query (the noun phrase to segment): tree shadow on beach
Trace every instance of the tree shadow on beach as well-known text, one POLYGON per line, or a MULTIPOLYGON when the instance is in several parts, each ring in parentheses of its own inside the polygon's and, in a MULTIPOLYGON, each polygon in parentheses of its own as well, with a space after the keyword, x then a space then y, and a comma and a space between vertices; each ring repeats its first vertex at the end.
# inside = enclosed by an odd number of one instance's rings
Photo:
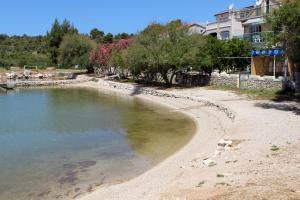
POLYGON ((300 104, 300 92, 287 91, 279 90, 281 91, 276 92, 275 96, 272 100, 272 101, 277 102, 294 102, 300 104))
POLYGON ((260 107, 266 109, 275 109, 277 110, 291 112, 295 114, 296 115, 300 115, 300 106, 299 104, 283 103, 276 103, 270 102, 272 103, 256 103, 255 106, 260 107))
POLYGON ((275 94, 274 98, 271 99, 271 102, 256 103, 255 106, 260 107, 266 109, 275 109, 277 110, 291 112, 295 114, 296 115, 300 115, 300 93, 297 93, 289 91, 279 91, 275 94))

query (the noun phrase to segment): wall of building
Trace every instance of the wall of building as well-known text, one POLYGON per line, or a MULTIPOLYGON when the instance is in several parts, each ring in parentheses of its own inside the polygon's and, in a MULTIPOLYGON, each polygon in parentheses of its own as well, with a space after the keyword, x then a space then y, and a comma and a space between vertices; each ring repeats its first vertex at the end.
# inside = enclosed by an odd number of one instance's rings
MULTIPOLYGON (((251 71, 251 75, 263 75, 274 76, 274 57, 266 56, 258 56, 252 58, 251 71)), ((276 72, 276 76, 283 76, 284 74, 284 58, 282 57, 276 57, 275 60, 276 65, 275 72, 276 72)), ((288 73, 288 77, 290 75, 289 71, 288 73)))
POLYGON ((203 34, 205 32, 205 28, 202 28, 204 27, 193 25, 195 26, 191 26, 188 31, 189 36, 190 35, 195 34, 203 34))

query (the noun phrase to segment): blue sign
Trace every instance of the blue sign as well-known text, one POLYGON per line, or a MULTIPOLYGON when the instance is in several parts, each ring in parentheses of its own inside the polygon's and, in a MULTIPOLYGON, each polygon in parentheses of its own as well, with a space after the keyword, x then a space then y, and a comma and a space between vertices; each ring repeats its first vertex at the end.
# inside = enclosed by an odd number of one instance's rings
POLYGON ((252 50, 252 55, 253 57, 258 56, 282 56, 284 55, 284 51, 281 49, 265 49, 263 50, 252 50))

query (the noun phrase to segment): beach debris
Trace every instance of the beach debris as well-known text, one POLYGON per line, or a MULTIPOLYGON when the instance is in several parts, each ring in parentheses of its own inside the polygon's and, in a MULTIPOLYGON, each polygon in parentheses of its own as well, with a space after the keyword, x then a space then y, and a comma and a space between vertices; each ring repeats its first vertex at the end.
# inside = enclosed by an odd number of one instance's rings
POLYGON ((233 175, 230 173, 223 173, 221 174, 217 174, 216 177, 221 178, 227 177, 233 175))
POLYGON ((218 164, 213 160, 206 158, 208 159, 204 159, 202 162, 203 164, 209 167, 212 167, 218 164))
POLYGON ((235 163, 239 161, 237 160, 229 161, 231 160, 224 162, 227 164, 231 163, 235 163))
POLYGON ((239 147, 239 145, 241 141, 239 140, 232 140, 220 139, 220 140, 217 145, 217 148, 216 149, 213 157, 215 157, 222 154, 223 152, 228 151, 234 149, 238 149, 239 147))
POLYGON ((195 187, 201 187, 207 182, 204 180, 200 182, 199 182, 197 186, 195 187))
POLYGON ((216 178, 217 177, 220 178, 224 178, 226 176, 222 174, 217 174, 216 178))
POLYGON ((9 79, 15 79, 17 76, 18 75, 14 72, 10 72, 12 73, 6 73, 6 78, 9 79))
POLYGON ((270 150, 273 151, 278 151, 279 149, 279 147, 275 145, 272 145, 270 150))
POLYGON ((215 187, 220 186, 232 186, 229 184, 224 182, 218 182, 220 183, 216 183, 215 186, 215 187))
POLYGON ((231 145, 233 142, 230 140, 221 139, 218 143, 218 146, 225 147, 231 145))

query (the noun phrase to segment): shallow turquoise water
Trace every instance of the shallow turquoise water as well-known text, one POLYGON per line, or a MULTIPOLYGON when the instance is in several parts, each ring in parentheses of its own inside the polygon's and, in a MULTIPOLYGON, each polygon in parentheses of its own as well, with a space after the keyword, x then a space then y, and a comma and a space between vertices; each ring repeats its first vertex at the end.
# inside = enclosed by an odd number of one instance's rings
POLYGON ((183 146, 191 138, 195 127, 192 121, 182 115, 159 106, 144 102, 132 97, 122 97, 117 95, 100 93, 93 90, 81 89, 27 89, 14 92, 0 93, 0 200, 55 199, 71 199, 90 191, 104 184, 118 183, 129 179, 142 173, 183 146))

